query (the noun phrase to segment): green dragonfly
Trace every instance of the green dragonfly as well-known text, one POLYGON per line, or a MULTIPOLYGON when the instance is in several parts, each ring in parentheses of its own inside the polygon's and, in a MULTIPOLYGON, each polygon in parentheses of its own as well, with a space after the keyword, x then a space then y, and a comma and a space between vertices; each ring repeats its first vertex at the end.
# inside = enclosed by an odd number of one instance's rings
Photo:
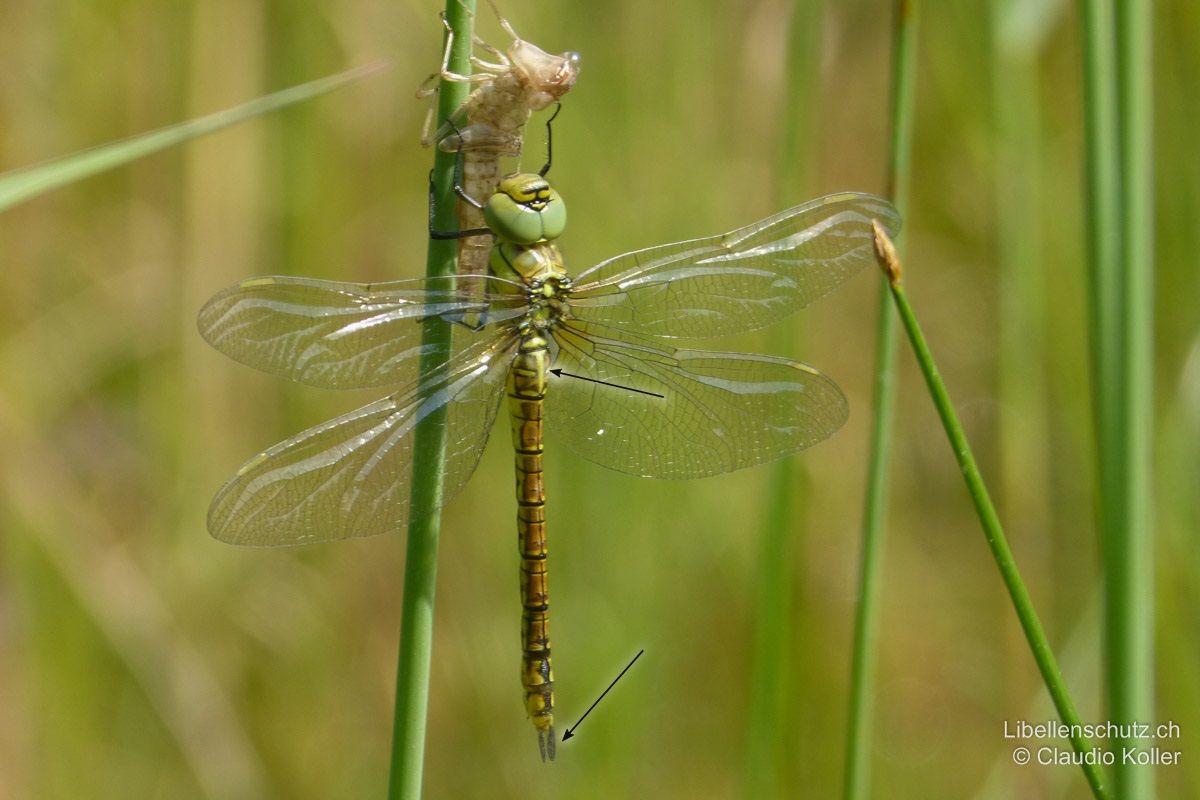
POLYGON ((257 277, 216 294, 199 312, 199 332, 216 349, 247 365, 314 386, 338 389, 399 386, 393 394, 272 446, 243 465, 211 502, 208 527, 216 539, 240 545, 284 546, 399 531, 409 523, 414 431, 423 419, 444 410, 446 443, 441 503, 457 495, 475 469, 502 401, 507 400, 516 459, 525 706, 538 732, 542 759, 554 757, 553 680, 550 663, 542 421, 570 450, 605 467, 639 476, 678 479, 711 476, 769 462, 822 441, 842 426, 848 403, 836 383, 811 367, 783 358, 672 347, 671 339, 722 336, 770 325, 830 291, 873 261, 873 218, 894 236, 901 220, 884 199, 859 193, 831 194, 726 234, 657 246, 613 257, 571 278, 555 243, 567 221, 563 200, 540 174, 506 176, 482 210, 495 239, 488 274, 461 288, 452 276, 363 285, 292 277, 257 277), (424 323, 451 326, 453 343, 438 352, 439 366, 421 374, 424 323))

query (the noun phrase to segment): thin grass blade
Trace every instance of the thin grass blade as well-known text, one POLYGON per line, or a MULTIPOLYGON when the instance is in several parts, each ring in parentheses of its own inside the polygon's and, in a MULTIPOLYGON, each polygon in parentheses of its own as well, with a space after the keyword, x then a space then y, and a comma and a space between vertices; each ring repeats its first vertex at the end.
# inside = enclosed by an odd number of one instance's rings
POLYGON ((0 174, 0 212, 32 198, 107 170, 121 166, 160 151, 215 132, 239 123, 319 96, 380 71, 387 63, 378 61, 273 93, 223 111, 72 154, 43 163, 0 174))
POLYGON ((1101 768, 1084 757, 1093 749, 1090 738, 1084 735, 1084 726, 1022 577, 979 468, 929 347, 902 286, 900 261, 893 244, 881 227, 876 222, 876 250, 881 267, 887 276, 892 297, 961 471, 988 545, 1006 588, 1036 664, 1062 721, 1070 728, 1069 738, 1094 797, 1101 800, 1111 797, 1101 768))

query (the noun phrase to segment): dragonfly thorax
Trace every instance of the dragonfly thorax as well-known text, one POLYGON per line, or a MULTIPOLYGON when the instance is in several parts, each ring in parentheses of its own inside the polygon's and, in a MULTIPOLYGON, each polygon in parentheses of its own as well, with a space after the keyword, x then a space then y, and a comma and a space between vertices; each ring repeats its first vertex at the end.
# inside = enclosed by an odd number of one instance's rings
POLYGON ((545 330, 555 327, 566 309, 571 288, 570 278, 562 274, 550 274, 526 283, 526 289, 529 300, 526 320, 531 327, 538 330, 545 330))
POLYGON ((556 245, 545 241, 534 245, 522 245, 501 241, 492 248, 489 263, 492 274, 498 277, 522 283, 529 287, 536 283, 542 285, 551 277, 561 279, 567 277, 561 255, 556 245))

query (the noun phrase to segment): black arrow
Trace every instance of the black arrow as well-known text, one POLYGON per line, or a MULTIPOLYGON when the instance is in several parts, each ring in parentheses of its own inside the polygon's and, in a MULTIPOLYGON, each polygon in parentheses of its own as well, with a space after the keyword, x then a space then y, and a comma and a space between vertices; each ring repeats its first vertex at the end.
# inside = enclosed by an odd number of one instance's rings
POLYGON ((574 736, 573 728, 577 728, 588 715, 621 678, 633 665, 644 652, 644 649, 639 652, 597 699, 572 727, 567 728, 562 737, 563 743, 574 736))
POLYGON ((664 395, 657 393, 620 385, 575 374, 564 372, 560 367, 548 370, 555 375, 561 377, 569 377, 588 381, 628 391, 640 393, 657 397, 664 398, 664 395))

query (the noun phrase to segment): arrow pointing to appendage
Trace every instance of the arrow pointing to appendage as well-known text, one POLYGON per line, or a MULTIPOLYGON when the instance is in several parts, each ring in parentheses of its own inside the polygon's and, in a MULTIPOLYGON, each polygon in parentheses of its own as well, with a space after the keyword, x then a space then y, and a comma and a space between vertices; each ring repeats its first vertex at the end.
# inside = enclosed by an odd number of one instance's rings
POLYGON ((567 728, 562 737, 563 743, 574 736, 573 730, 579 726, 582 722, 623 676, 633 665, 644 652, 644 650, 639 650, 639 652, 597 699, 572 727, 567 728))
POLYGON ((653 396, 663 398, 666 396, 653 392, 620 385, 608 382, 566 372, 559 368, 555 368, 548 371, 559 377, 567 377, 579 379, 611 387, 653 396))

